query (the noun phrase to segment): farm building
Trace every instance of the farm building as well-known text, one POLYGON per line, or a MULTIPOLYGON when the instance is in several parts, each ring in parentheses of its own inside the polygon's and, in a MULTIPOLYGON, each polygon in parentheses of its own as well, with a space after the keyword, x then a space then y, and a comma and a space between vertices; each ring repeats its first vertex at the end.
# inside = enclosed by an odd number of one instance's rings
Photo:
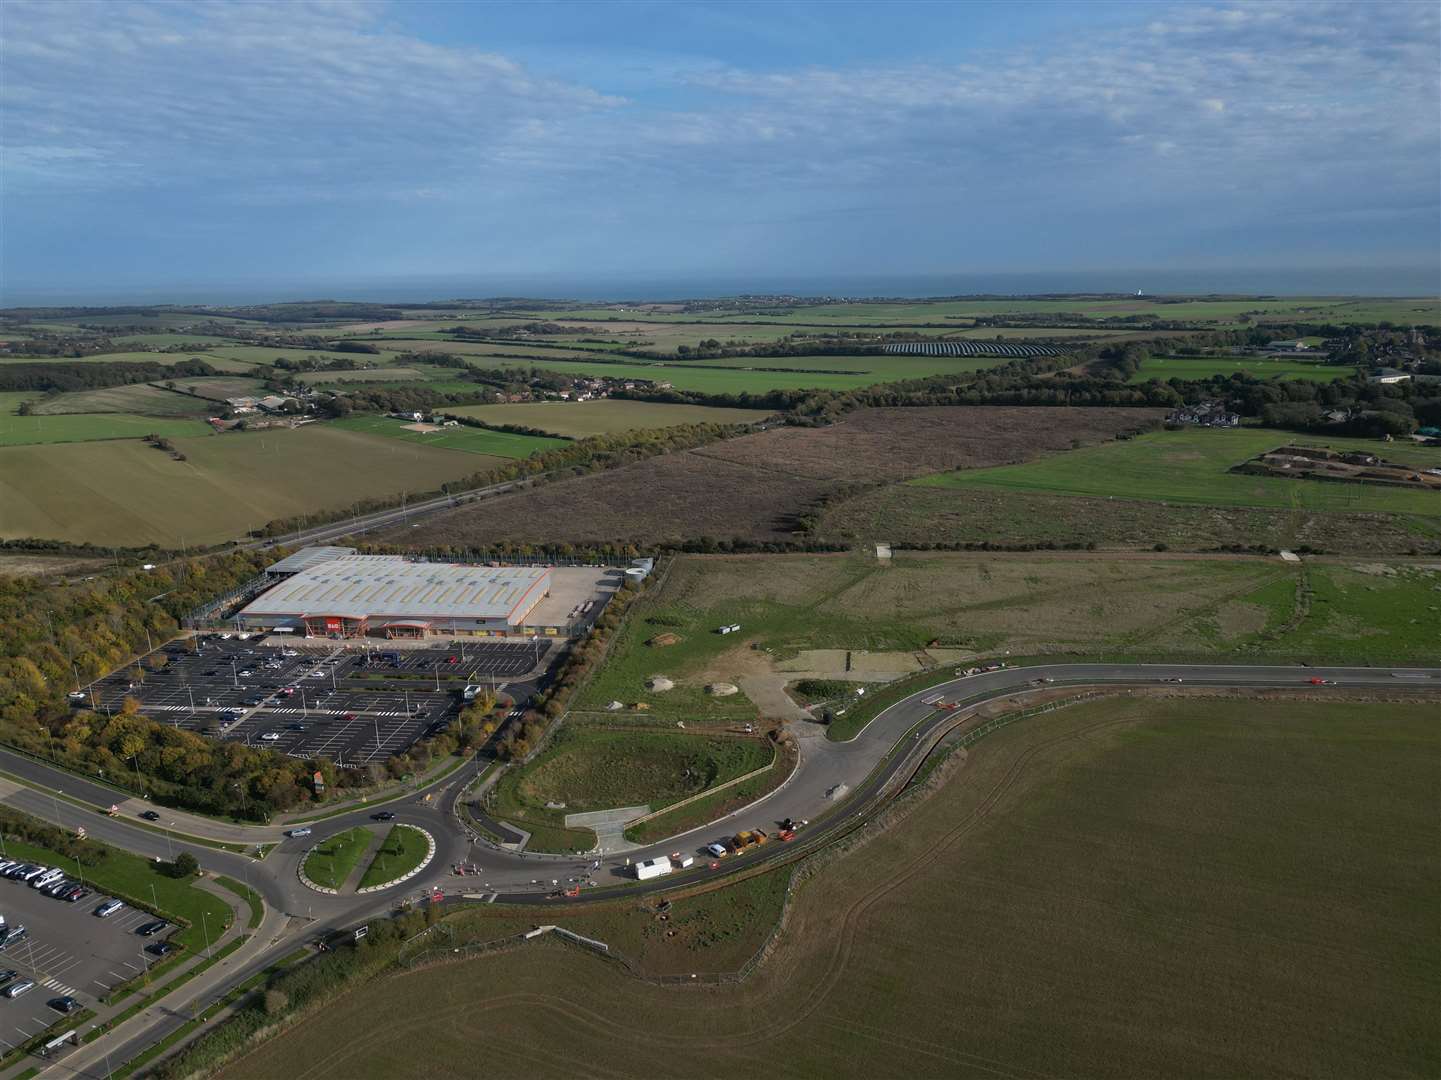
POLYGON ((403 556, 344 554, 327 558, 303 551, 269 569, 287 575, 241 610, 235 618, 238 627, 255 630, 274 630, 337 638, 365 637, 504 636, 556 633, 565 620, 547 620, 552 625, 542 625, 531 617, 551 589, 551 567, 506 567, 411 561, 403 556))

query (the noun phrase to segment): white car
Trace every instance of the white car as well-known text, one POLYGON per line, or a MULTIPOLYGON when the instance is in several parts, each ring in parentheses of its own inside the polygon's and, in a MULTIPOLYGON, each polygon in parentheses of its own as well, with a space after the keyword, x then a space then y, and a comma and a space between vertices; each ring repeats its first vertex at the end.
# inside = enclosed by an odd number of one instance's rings
POLYGON ((277 732, 268 732, 261 735, 260 738, 264 741, 277 741, 281 739, 281 734, 277 732))
POLYGON ((728 852, 726 846, 718 842, 707 844, 705 851, 717 858, 724 857, 728 852))

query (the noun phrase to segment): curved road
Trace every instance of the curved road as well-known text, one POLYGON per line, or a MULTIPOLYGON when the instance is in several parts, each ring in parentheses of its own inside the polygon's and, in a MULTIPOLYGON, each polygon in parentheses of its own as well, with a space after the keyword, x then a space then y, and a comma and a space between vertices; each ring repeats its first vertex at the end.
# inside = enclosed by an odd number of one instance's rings
MULTIPOLYGON (((1044 664, 959 678, 921 690, 882 711, 848 742, 830 742, 819 727, 799 735, 799 761, 791 779, 765 798, 717 822, 645 848, 596 860, 508 852, 472 843, 453 817, 456 801, 479 767, 473 762, 422 794, 386 804, 398 821, 418 825, 436 837, 437 853, 427 869, 402 887, 364 896, 331 896, 308 889, 298 879, 299 862, 312 845, 370 819, 373 807, 313 823, 311 837, 283 839, 280 827, 254 827, 254 843, 280 841, 264 862, 167 837, 123 818, 110 818, 51 797, 52 789, 103 810, 118 798, 113 790, 8 751, 0 751, 0 768, 36 787, 20 787, 3 801, 30 814, 73 828, 83 823, 91 836, 146 856, 167 857, 187 849, 207 868, 246 882, 264 897, 268 910, 265 923, 224 976, 224 985, 177 990, 161 1018, 134 1032, 122 1030, 74 1051, 44 1075, 103 1077, 102 1054, 108 1049, 112 1062, 124 1061, 183 1023, 195 998, 201 1007, 323 929, 347 927, 391 910, 399 897, 422 895, 436 889, 480 895, 498 902, 545 905, 555 886, 573 878, 596 881, 574 903, 660 891, 730 875, 818 848, 861 824, 907 780, 938 739, 988 701, 1022 692, 1070 686, 1139 686, 1181 681, 1186 685, 1231 688, 1301 688, 1320 678, 1342 687, 1441 689, 1441 669, 1221 665, 1044 664), (794 844, 775 843, 715 863, 701 851, 705 844, 745 828, 772 828, 785 817, 814 820, 794 844), (678 851, 697 856, 693 868, 644 883, 635 882, 628 863, 678 851), (461 861, 480 865, 479 877, 455 878, 449 869, 461 861), (937 695, 961 708, 940 711, 923 701, 937 695)), ((199 828, 204 820, 176 814, 199 828)))

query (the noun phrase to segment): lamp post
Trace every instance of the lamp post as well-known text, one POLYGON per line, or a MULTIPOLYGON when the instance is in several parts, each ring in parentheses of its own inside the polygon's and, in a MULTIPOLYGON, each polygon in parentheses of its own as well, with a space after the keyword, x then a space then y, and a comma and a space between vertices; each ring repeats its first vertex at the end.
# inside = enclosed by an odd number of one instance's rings
POLYGON ((210 958, 210 940, 208 934, 208 913, 202 911, 202 915, 203 927, 206 944, 206 955, 208 961, 210 958))

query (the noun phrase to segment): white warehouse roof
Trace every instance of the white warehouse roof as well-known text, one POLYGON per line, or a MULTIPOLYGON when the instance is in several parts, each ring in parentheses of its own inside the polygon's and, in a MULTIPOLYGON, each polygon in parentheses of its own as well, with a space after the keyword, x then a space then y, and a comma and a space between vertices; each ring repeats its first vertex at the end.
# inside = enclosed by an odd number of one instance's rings
POLYGON ((522 621, 549 588, 549 567, 494 567, 410 561, 401 556, 350 555, 337 557, 298 572, 259 596, 239 614, 243 616, 289 615, 429 620, 460 619, 505 620, 513 625, 522 621))
POLYGON ((353 547, 327 546, 306 546, 267 567, 265 572, 275 574, 294 573, 343 556, 356 554, 357 549, 353 547))

